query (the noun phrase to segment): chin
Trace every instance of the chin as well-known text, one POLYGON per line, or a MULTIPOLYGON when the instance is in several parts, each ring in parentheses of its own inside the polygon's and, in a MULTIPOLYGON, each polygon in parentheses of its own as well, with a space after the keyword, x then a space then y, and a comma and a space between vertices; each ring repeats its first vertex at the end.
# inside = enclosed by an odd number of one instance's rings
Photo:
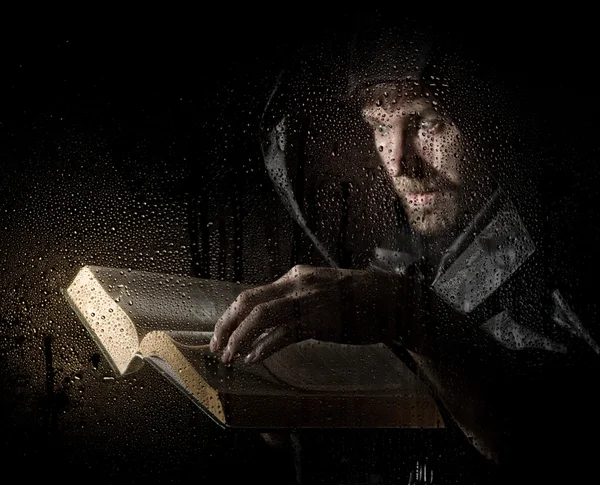
POLYGON ((456 231, 461 205, 453 195, 445 194, 439 194, 430 204, 418 206, 408 203, 406 197, 402 200, 406 215, 409 223, 414 232, 423 236, 432 237, 441 237, 448 236, 456 231))
POLYGON ((439 237, 446 236, 453 231, 455 227, 455 223, 454 219, 450 220, 435 213, 430 213, 419 216, 415 214, 409 220, 410 225, 415 232, 421 235, 429 237, 439 237))

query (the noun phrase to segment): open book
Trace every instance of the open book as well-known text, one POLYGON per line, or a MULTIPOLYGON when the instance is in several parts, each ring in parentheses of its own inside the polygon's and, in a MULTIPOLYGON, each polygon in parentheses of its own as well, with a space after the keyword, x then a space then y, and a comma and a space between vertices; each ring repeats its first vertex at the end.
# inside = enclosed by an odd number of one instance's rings
POLYGON ((147 362, 220 424, 227 426, 270 429, 312 427, 443 427, 444 423, 434 400, 425 386, 386 345, 346 345, 309 340, 288 346, 261 362, 250 364, 223 364, 218 355, 211 352, 208 345, 217 319, 247 286, 231 282, 115 268, 83 266, 63 293, 65 297, 117 375, 122 376, 134 372, 147 362))

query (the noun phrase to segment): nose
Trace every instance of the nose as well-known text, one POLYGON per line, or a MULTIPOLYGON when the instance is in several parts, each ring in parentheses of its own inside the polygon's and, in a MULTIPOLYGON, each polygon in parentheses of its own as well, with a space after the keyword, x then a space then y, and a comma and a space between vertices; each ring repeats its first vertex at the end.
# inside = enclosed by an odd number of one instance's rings
POLYGON ((422 177, 424 170, 424 162, 419 153, 418 146, 417 134, 413 128, 408 124, 403 123, 396 127, 392 132, 388 154, 385 158, 385 168, 389 175, 393 177, 397 177, 402 175, 417 178, 422 177))

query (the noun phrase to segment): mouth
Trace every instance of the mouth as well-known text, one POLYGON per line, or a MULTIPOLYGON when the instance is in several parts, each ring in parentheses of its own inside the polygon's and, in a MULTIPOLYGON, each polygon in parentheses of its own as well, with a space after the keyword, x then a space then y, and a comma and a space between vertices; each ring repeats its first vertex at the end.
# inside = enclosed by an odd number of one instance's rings
POLYGON ((413 207, 422 207, 429 206, 434 204, 439 194, 436 190, 431 192, 415 192, 409 193, 405 195, 407 203, 413 207))

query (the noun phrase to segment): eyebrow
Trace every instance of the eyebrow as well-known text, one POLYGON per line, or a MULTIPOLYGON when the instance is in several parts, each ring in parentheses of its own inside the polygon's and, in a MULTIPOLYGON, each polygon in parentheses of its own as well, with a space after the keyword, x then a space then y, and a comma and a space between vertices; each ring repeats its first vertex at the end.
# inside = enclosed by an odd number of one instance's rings
POLYGON ((377 124, 382 124, 383 120, 382 121, 382 117, 370 114, 364 114, 363 112, 363 117, 368 123, 377 124))
MULTIPOLYGON (((443 117, 443 115, 430 104, 426 104, 422 109, 415 109, 411 110, 398 108, 396 109, 401 111, 403 115, 410 116, 417 116, 422 118, 427 117, 435 116, 436 117, 443 117)), ((384 112, 390 112, 384 107, 370 107, 363 110, 363 118, 368 121, 372 121, 379 122, 383 116, 371 113, 365 113, 365 110, 374 111, 380 108, 384 114, 384 112)))
POLYGON ((435 109, 434 105, 428 104, 427 105, 420 113, 422 115, 434 115, 438 117, 442 117, 442 115, 439 110, 435 109))

